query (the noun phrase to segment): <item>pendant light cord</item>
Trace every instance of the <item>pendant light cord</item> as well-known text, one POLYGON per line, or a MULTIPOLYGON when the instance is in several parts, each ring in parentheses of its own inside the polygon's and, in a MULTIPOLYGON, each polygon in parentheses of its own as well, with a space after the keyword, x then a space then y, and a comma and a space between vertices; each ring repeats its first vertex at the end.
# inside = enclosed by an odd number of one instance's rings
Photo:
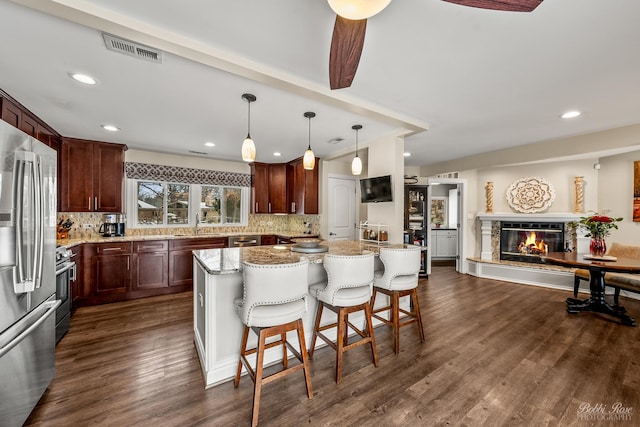
POLYGON ((248 101, 248 131, 247 138, 250 139, 250 113, 251 109, 250 104, 251 106, 251 101, 248 101))
POLYGON ((309 116, 308 119, 309 124, 308 125, 308 148, 310 151, 310 143, 311 129, 310 131, 311 116, 309 116))

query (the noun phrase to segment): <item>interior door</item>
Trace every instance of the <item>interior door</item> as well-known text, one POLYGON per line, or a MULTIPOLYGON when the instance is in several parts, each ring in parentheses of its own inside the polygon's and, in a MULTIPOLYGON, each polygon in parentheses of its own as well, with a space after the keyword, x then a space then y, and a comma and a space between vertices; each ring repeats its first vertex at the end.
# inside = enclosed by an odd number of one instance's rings
POLYGON ((356 183, 355 179, 333 177, 329 177, 328 182, 328 227, 329 235, 328 240, 355 240, 356 218, 356 183))

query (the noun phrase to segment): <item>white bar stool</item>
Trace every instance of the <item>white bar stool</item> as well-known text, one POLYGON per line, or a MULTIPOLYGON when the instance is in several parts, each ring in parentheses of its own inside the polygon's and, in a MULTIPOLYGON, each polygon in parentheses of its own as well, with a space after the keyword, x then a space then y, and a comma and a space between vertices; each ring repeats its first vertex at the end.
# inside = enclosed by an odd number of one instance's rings
POLYGON ((309 285, 309 293, 318 299, 318 305, 313 336, 309 353, 312 358, 316 341, 318 336, 336 351, 336 382, 340 385, 342 377, 343 353, 356 347, 367 344, 371 345, 371 351, 374 365, 378 367, 378 359, 371 317, 370 299, 372 294, 372 289, 374 270, 374 257, 373 252, 365 255, 351 256, 346 256, 326 254, 323 263, 328 275, 328 282, 309 285), (364 310, 366 322, 366 327, 363 331, 348 321, 348 314, 364 310), (325 307, 338 314, 336 322, 325 326, 320 326, 322 314, 325 307), (336 327, 336 343, 325 336, 322 332, 336 327), (349 327, 362 338, 349 344, 348 339, 348 331, 349 327))
POLYGON ((258 424, 259 405, 262 385, 300 370, 304 371, 306 386, 308 397, 312 399, 312 389, 309 364, 305 341, 302 318, 308 309, 307 297, 308 261, 297 263, 273 265, 260 265, 243 262, 244 288, 243 297, 235 300, 236 312, 245 326, 241 346, 237 372, 234 382, 236 388, 239 384, 243 363, 254 384, 252 419, 252 427, 258 424), (279 345, 283 345, 283 369, 263 378, 263 369, 264 351, 279 345), (296 330, 300 348, 299 353, 286 338, 286 332, 296 330), (258 336, 257 348, 247 349, 248 334, 251 328, 258 336), (287 347, 300 360, 301 364, 288 367, 287 347), (256 354, 256 366, 255 372, 246 358, 252 354, 256 354), (280 335, 279 340, 266 344, 267 337, 280 335))
POLYGON ((374 279, 373 295, 371 299, 371 306, 374 307, 375 299, 378 292, 385 294, 390 297, 390 302, 387 306, 372 310, 372 316, 393 328, 394 346, 394 352, 399 354, 399 328, 416 322, 421 342, 425 342, 425 338, 417 291, 419 279, 421 252, 420 247, 411 247, 402 249, 381 247, 379 256, 384 266, 383 274, 377 273, 374 279), (408 311, 400 308, 399 299, 405 296, 410 296, 412 309, 408 311), (389 310, 389 317, 385 318, 377 314, 389 310), (400 313, 407 315, 409 320, 400 321, 400 313))

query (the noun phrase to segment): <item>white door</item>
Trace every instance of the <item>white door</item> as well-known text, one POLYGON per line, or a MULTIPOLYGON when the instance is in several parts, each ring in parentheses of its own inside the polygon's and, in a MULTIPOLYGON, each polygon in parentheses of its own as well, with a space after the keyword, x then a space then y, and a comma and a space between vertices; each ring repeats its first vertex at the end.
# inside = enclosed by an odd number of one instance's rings
POLYGON ((333 177, 329 177, 328 182, 328 226, 329 236, 328 240, 355 240, 356 218, 356 181, 353 179, 333 177))

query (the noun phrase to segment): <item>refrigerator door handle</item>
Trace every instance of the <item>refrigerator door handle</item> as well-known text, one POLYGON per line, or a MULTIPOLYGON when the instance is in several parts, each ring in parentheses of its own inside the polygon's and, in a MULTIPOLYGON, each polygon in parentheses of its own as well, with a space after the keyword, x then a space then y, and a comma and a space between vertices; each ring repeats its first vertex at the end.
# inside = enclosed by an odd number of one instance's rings
POLYGON ((2 357, 23 340, 44 322, 50 315, 54 314, 57 307, 61 304, 62 300, 54 300, 42 303, 40 307, 32 312, 28 317, 23 320, 23 323, 28 323, 35 317, 40 316, 35 322, 6 344, 0 347, 0 358, 2 357), (43 309, 45 313, 42 313, 43 309))
POLYGON ((43 266, 44 236, 44 208, 42 188, 42 175, 40 158, 34 152, 17 152, 16 156, 14 198, 16 217, 15 221, 17 257, 17 263, 14 272, 14 293, 21 293, 30 292, 40 287, 43 266), (33 199, 29 205, 33 206, 34 243, 32 247, 32 253, 27 254, 27 261, 22 251, 24 231, 23 227, 24 209, 26 203, 24 191, 26 170, 28 168, 33 190, 31 195, 33 199), (32 271, 26 271, 31 267, 32 271))

